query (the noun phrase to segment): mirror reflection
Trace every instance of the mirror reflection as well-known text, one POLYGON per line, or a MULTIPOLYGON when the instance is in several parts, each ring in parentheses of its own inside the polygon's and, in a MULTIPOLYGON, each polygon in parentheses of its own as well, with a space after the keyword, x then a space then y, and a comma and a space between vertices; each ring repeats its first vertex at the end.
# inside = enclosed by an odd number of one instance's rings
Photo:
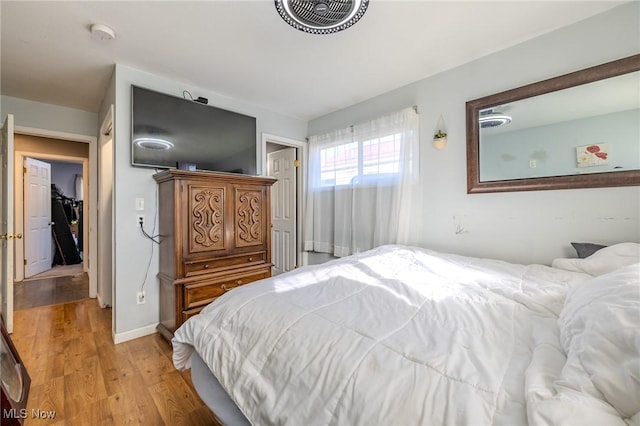
POLYGON ((484 192, 634 185, 640 185, 640 70, 640 54, 616 61, 472 101, 467 102, 467 136, 468 192, 484 192))
POLYGON ((632 73, 514 102, 480 110, 478 117, 480 125, 480 181, 488 181, 631 170, 640 169, 640 72, 632 73))

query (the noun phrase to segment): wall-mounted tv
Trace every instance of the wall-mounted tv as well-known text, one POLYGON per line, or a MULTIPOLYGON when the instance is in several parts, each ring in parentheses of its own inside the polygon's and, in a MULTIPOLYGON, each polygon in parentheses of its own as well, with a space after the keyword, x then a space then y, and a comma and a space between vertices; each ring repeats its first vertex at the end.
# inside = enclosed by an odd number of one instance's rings
POLYGON ((181 164, 192 164, 198 170, 221 171, 255 175, 257 161, 256 118, 201 103, 132 85, 132 129, 131 133, 132 153, 132 165, 159 168, 174 168, 181 164))

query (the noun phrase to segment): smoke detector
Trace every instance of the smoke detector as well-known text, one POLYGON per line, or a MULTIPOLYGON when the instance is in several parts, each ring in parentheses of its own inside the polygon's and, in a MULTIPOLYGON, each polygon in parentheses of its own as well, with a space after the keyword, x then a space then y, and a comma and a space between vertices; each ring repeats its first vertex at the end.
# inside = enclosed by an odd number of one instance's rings
POLYGON ((111 40, 115 39, 115 31, 110 27, 106 25, 102 24, 92 24, 90 27, 90 31, 93 35, 102 40, 111 40))
POLYGON ((357 22, 364 14, 368 6, 369 0, 275 0, 275 5, 277 10, 280 15, 288 24, 297 29, 308 33, 317 34, 328 34, 337 32, 348 28, 357 22))
POLYGON ((480 112, 479 119, 480 127, 483 128, 497 127, 511 123, 512 117, 499 112, 492 109, 488 109, 480 112))

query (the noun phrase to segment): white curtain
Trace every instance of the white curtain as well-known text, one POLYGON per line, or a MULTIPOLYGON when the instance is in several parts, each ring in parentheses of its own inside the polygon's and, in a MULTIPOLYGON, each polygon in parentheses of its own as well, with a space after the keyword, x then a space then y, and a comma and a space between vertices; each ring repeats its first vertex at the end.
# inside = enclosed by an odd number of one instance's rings
POLYGON ((406 243, 409 238, 409 222, 402 219, 412 211, 412 203, 417 187, 419 167, 419 149, 418 116, 416 109, 412 107, 365 123, 310 137, 309 146, 308 188, 305 207, 304 246, 305 251, 325 252, 340 257, 363 251, 386 243, 406 243))

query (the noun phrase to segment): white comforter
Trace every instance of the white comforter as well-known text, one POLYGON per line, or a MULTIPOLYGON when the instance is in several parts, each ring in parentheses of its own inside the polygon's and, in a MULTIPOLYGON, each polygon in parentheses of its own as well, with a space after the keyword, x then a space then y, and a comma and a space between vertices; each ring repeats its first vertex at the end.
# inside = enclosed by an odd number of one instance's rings
POLYGON ((196 350, 251 423, 259 425, 283 424, 304 425, 527 424, 526 395, 532 394, 525 377, 537 387, 547 374, 545 356, 555 366, 562 363, 557 321, 568 289, 591 278, 586 274, 537 265, 517 265, 499 261, 436 253, 425 249, 397 246, 384 246, 365 253, 298 270, 236 289, 217 300, 177 330, 173 341, 175 366, 179 369, 189 368, 191 351, 196 350))

